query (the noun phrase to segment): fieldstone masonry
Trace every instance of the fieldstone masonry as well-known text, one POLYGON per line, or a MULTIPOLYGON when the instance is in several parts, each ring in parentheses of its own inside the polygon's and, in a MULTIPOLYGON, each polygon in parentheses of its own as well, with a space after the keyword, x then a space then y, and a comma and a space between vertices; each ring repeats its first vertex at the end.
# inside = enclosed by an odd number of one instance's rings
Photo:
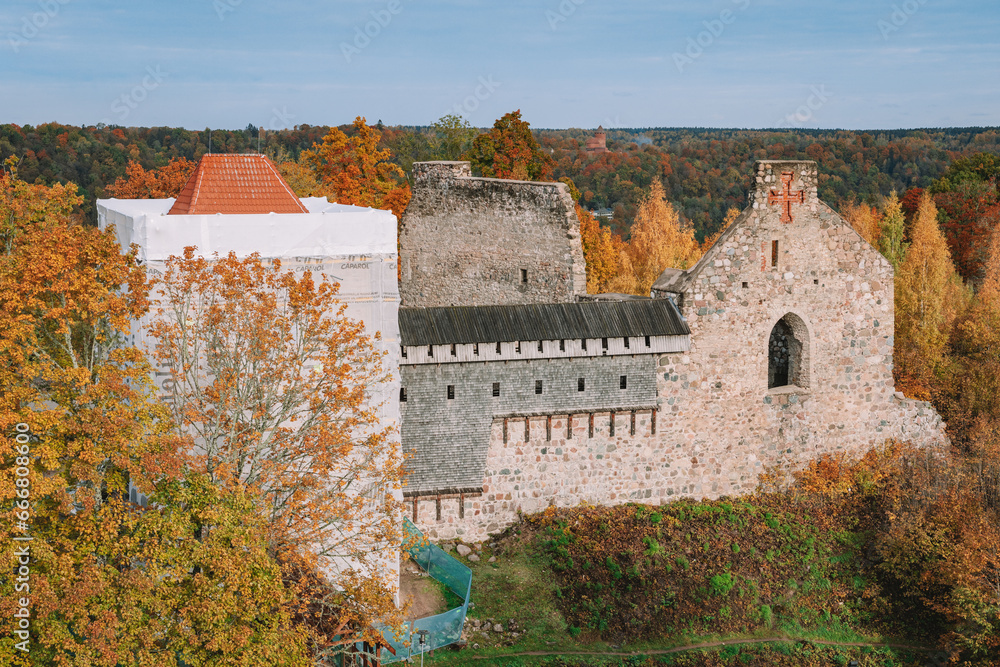
MULTIPOLYGON (((752 492, 764 467, 780 463, 796 467, 824 453, 861 453, 891 437, 927 446, 947 442, 942 420, 928 403, 907 399, 894 390, 892 371, 894 316, 892 266, 817 196, 817 169, 812 161, 763 161, 756 163, 747 207, 696 265, 686 272, 666 272, 654 292, 677 303, 691 330, 689 351, 656 356, 647 367, 655 379, 655 409, 631 400, 602 405, 603 411, 580 416, 550 396, 543 415, 523 405, 529 429, 509 427, 519 408, 511 406, 492 420, 481 491, 456 497, 418 496, 415 515, 421 528, 431 537, 478 540, 516 521, 518 512, 534 512, 552 504, 569 507, 578 503, 663 502, 682 496, 714 498, 752 492), (790 370, 784 376, 769 351, 780 337, 790 370)), ((513 184, 509 197, 519 199, 518 184, 513 184)))
POLYGON ((497 305, 573 301, 577 295, 586 293, 585 264, 576 209, 565 183, 545 183, 472 177, 469 162, 422 162, 413 164, 413 197, 402 219, 400 238, 401 258, 401 297, 403 306, 497 305))

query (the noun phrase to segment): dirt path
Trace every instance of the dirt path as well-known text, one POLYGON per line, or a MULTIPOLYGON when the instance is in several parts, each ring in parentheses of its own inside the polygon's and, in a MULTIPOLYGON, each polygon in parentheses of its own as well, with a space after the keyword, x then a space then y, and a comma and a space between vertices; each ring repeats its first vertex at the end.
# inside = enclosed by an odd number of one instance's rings
POLYGON ((418 568, 410 562, 402 563, 400 574, 400 601, 405 603, 408 599, 411 604, 409 611, 404 620, 408 621, 430 616, 447 611, 446 601, 439 587, 434 580, 426 576, 422 576, 418 568))
POLYGON ((867 647, 903 649, 926 653, 935 653, 936 649, 926 647, 896 643, 868 642, 836 642, 832 641, 799 639, 788 637, 771 637, 767 638, 722 640, 682 646, 669 649, 658 649, 623 652, 545 651, 531 651, 505 654, 501 656, 474 656, 477 660, 523 656, 619 656, 624 657, 638 655, 665 655, 707 648, 735 645, 767 643, 796 643, 800 642, 826 646, 843 647, 867 647))

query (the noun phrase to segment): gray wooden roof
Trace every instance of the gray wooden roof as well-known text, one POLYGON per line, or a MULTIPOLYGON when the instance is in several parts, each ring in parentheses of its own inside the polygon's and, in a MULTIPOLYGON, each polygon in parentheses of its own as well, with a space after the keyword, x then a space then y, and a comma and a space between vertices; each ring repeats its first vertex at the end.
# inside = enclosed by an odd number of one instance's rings
POLYGON ((669 299, 649 299, 636 301, 609 301, 491 306, 463 306, 423 308, 405 307, 398 309, 401 344, 411 346, 565 339, 678 335, 689 335, 690 330, 674 304, 669 299))

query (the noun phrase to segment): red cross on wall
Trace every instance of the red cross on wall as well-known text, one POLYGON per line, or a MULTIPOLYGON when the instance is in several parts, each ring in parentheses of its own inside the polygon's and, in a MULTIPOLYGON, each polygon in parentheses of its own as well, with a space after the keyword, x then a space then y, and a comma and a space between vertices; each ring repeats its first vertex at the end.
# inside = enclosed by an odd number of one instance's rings
POLYGON ((784 191, 779 193, 771 190, 768 196, 768 203, 773 204, 777 203, 783 206, 781 222, 786 223, 792 223, 791 206, 792 203, 804 203, 804 191, 791 192, 791 184, 794 177, 793 172, 782 172, 781 179, 784 185, 784 191))

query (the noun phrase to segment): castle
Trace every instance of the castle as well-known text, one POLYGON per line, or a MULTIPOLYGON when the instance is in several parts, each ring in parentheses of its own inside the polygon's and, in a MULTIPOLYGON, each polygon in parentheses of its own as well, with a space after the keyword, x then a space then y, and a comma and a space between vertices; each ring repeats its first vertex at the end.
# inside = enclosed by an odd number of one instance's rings
POLYGON ((516 521, 519 513, 580 503, 665 502, 682 497, 717 497, 751 492, 765 466, 781 463, 797 466, 824 453, 860 453, 890 437, 926 445, 945 441, 944 424, 929 403, 906 399, 894 389, 892 370, 894 318, 892 266, 818 196, 815 162, 760 160, 754 166, 746 208, 693 268, 685 271, 667 269, 654 285, 651 298, 586 296, 584 258, 574 204, 564 184, 473 178, 467 162, 415 163, 413 198, 402 220, 400 246, 402 306, 399 311, 401 438, 413 458, 405 498, 414 521, 431 537, 480 540, 516 521))

